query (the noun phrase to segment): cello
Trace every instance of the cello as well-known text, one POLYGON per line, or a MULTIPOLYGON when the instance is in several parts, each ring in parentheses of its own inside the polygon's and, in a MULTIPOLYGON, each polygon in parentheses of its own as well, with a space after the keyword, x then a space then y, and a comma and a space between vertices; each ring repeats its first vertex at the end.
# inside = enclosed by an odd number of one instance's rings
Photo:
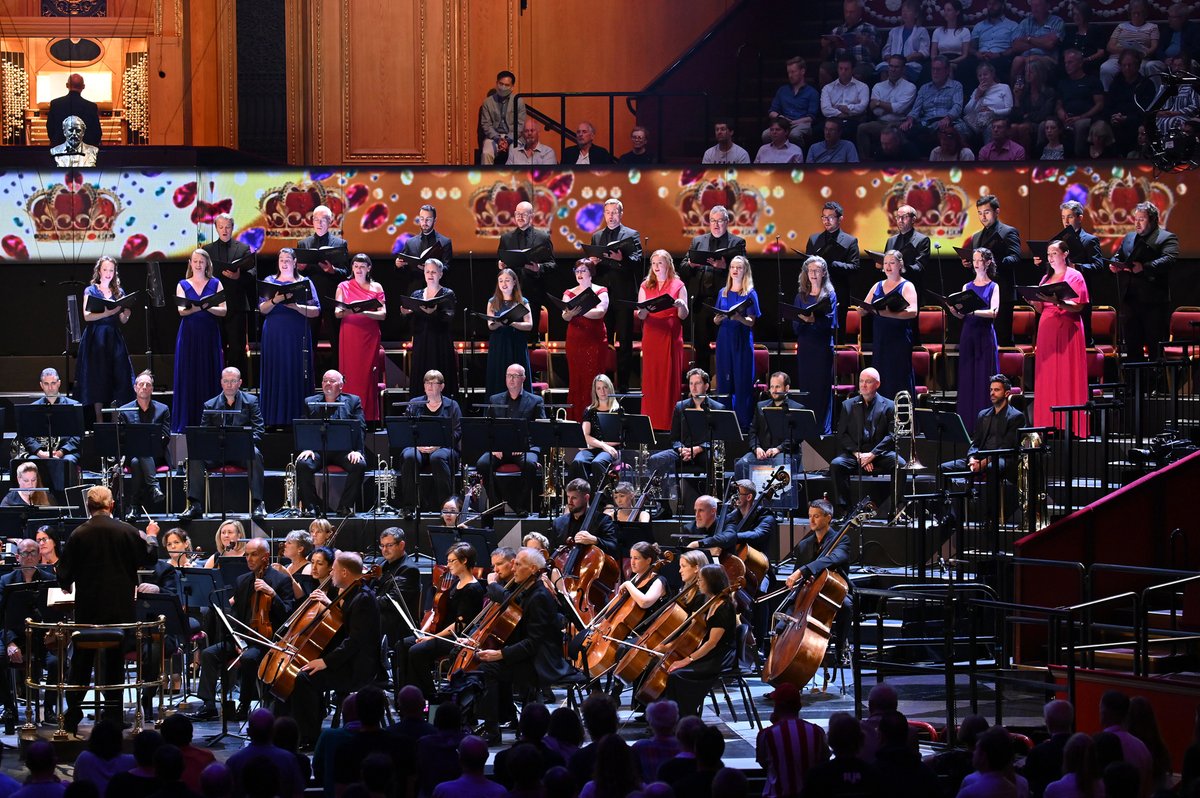
MULTIPOLYGON (((644 619, 647 610, 639 606, 627 592, 621 591, 589 624, 583 635, 580 667, 594 679, 602 676, 616 665, 619 646, 644 619)), ((648 588, 657 576, 658 572, 674 559, 674 552, 663 552, 662 557, 654 563, 637 584, 640 591, 648 588)))
POLYGON ((461 636, 449 641, 461 647, 448 671, 448 678, 453 678, 456 673, 475 671, 480 665, 478 651, 503 648, 507 640, 522 618, 522 608, 518 600, 527 593, 541 584, 542 569, 535 573, 509 593, 502 602, 487 604, 465 628, 461 636))
POLYGON ((677 596, 655 614, 645 629, 617 664, 615 672, 616 677, 626 684, 632 685, 652 664, 654 655, 650 653, 678 630, 688 618, 688 613, 684 608, 692 601, 699 589, 698 582, 694 581, 684 587, 677 596))
MULTIPOLYGON (((737 542, 733 550, 735 555, 745 563, 745 570, 748 575, 747 586, 753 592, 758 592, 769 571, 770 563, 767 555, 746 543, 737 542)), ((744 531, 756 515, 762 503, 787 487, 791 480, 788 471, 782 466, 772 473, 747 512, 738 525, 735 532, 740 533, 744 531)))
MULTIPOLYGON (((785 681, 797 685, 808 684, 824 659, 830 641, 832 624, 849 589, 848 581, 840 574, 826 567, 821 573, 812 575, 792 588, 785 587, 759 598, 759 602, 770 600, 785 592, 790 591, 779 611, 773 614, 774 622, 783 624, 783 629, 774 636, 762 674, 762 680, 776 686, 785 681)), ((850 513, 850 518, 836 536, 826 540, 818 556, 824 556, 833 551, 850 530, 875 516, 876 508, 870 497, 864 497, 850 513)))
MULTIPOLYGON (((620 576, 620 568, 614 558, 597 545, 571 542, 560 546, 549 559, 561 575, 559 590, 585 624, 590 622, 607 602, 615 589, 620 576)), ((600 503, 615 472, 609 471, 595 491, 578 531, 589 531, 597 515, 600 503)))

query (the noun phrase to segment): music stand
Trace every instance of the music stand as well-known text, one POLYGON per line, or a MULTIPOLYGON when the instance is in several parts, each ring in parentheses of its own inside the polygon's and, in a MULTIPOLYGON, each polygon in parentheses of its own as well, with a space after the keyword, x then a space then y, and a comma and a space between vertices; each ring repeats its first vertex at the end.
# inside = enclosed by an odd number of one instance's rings
MULTIPOLYGON (((355 444, 355 436, 362 431, 358 420, 322 418, 313 419, 298 419, 293 422, 294 434, 294 444, 297 451, 315 451, 320 450, 322 458, 322 471, 324 479, 322 502, 320 517, 324 517, 328 508, 329 484, 329 451, 342 452, 356 451, 355 444)), ((310 403, 309 407, 320 406, 310 403)))
POLYGON ((495 548, 491 540, 487 530, 467 527, 457 527, 431 526, 428 530, 431 546, 437 563, 444 565, 450 548, 460 542, 470 544, 475 551, 477 564, 490 563, 490 557, 495 548))
MULTIPOLYGON (((821 439, 821 432, 817 425, 815 412, 809 409, 793 409, 785 402, 781 407, 767 406, 763 408, 763 415, 773 440, 786 440, 791 442, 795 451, 789 455, 794 475, 797 453, 802 451, 803 443, 821 439)), ((802 454, 800 460, 800 468, 805 507, 810 500, 808 489, 808 471, 804 468, 802 454)), ((782 496, 776 506, 788 508, 790 517, 792 511, 798 507, 798 494, 795 502, 782 502, 782 496)))
POLYGON ((181 583, 181 599, 189 612, 194 609, 202 613, 211 606, 211 594, 224 588, 224 582, 221 571, 214 569, 198 567, 185 567, 176 569, 181 583))
POLYGON ((715 495, 717 491, 717 480, 724 480, 724 474, 717 475, 713 469, 715 463, 712 457, 713 444, 718 440, 728 443, 743 441, 742 431, 735 412, 731 410, 710 410, 706 405, 704 409, 686 408, 683 413, 686 431, 684 444, 688 446, 688 441, 707 441, 709 445, 708 453, 709 463, 709 470, 712 475, 709 493, 715 495))
MULTIPOLYGON (((248 427, 231 426, 229 422, 241 414, 238 410, 214 410, 204 409, 201 416, 211 423, 215 418, 218 423, 201 426, 185 427, 189 458, 218 463, 223 466, 230 461, 246 462, 247 474, 252 466, 254 455, 252 432, 248 427)), ((226 472, 222 468, 220 481, 222 510, 221 521, 226 520, 227 514, 225 507, 225 484, 226 472)))
POLYGON ((964 422, 956 411, 941 411, 933 409, 922 408, 914 410, 914 421, 916 432, 927 440, 937 440, 937 461, 939 468, 943 460, 943 444, 947 442, 954 445, 970 445, 970 440, 964 422))
POLYGON ((622 409, 615 412, 599 412, 597 416, 601 435, 594 436, 606 441, 617 441, 620 449, 624 450, 633 447, 645 447, 652 449, 658 446, 649 416, 629 413, 622 409))
MULTIPOLYGON (((31 619, 37 621, 42 619, 41 609, 47 607, 47 598, 48 588, 56 584, 52 581, 40 578, 32 582, 15 581, 4 589, 4 608, 3 623, 5 629, 20 630, 18 641, 23 644, 27 641, 25 619, 31 619)), ((46 654, 43 644, 41 656, 36 658, 33 650, 24 651, 27 668, 24 695, 27 723, 32 723, 32 718, 36 716, 31 710, 29 682, 39 676, 46 654), (36 669, 30 666, 38 662, 36 669)), ((34 643, 33 648, 39 647, 34 643)))
MULTIPOLYGON (((507 453, 512 452, 526 452, 530 447, 529 422, 523 418, 518 419, 490 417, 491 418, 463 418, 462 426, 463 457, 477 460, 486 453, 495 452, 507 453)), ((495 472, 497 464, 493 464, 488 476, 488 497, 496 498, 495 481, 495 472)), ((487 405, 489 407, 505 409, 503 405, 497 406, 487 405)))
MULTIPOLYGON (((16 430, 16 440, 28 437, 51 439, 56 438, 81 437, 84 433, 84 424, 83 409, 81 405, 69 405, 62 403, 53 404, 29 404, 15 406, 16 430)), ((66 498, 67 479, 64 473, 63 486, 63 498, 66 498)))
MULTIPOLYGON (((53 510, 48 505, 15 505, 6 507, 0 507, 0 538, 19 540, 25 538, 28 525, 32 519, 53 519, 58 517, 58 512, 53 510)), ((38 492, 48 492, 49 488, 36 488, 31 490, 38 492)))
MULTIPOLYGON (((93 426, 97 451, 102 456, 121 462, 126 459, 139 457, 162 458, 162 428, 161 424, 127 422, 120 410, 113 410, 118 414, 114 422, 98 423, 93 426)), ((116 481, 116 507, 118 511, 123 508, 124 477, 116 481)))
POLYGON ((251 572, 244 556, 238 556, 220 555, 217 560, 217 569, 221 575, 224 584, 235 587, 238 577, 251 572))
MULTIPOLYGON (((182 643, 187 641, 191 635, 188 618, 182 605, 180 597, 169 593, 137 593, 135 600, 136 622, 157 622, 161 616, 164 620, 164 636, 170 636, 182 643)), ((157 685, 158 707, 158 717, 162 718, 167 687, 165 654, 167 647, 165 641, 160 641, 157 685)), ((137 682, 144 682, 146 663, 142 656, 142 652, 138 652, 136 661, 138 665, 137 682)))
MULTIPOLYGON (((447 417, 407 415, 387 418, 385 423, 390 451, 398 451, 402 453, 405 449, 423 447, 454 448, 453 420, 447 417)), ((421 503, 419 476, 416 481, 417 505, 417 535, 419 540, 420 509, 421 503)), ((382 508, 395 513, 394 508, 382 508)))
MULTIPOLYGON (((556 449, 572 448, 577 449, 587 449, 587 444, 582 431, 582 423, 551 417, 544 419, 536 419, 529 425, 530 437, 533 445, 547 452, 556 449)), ((566 471, 566 460, 563 456, 561 471, 559 475, 559 484, 563 486, 565 499, 566 471)), ((552 467, 552 463, 548 463, 548 467, 552 467)))

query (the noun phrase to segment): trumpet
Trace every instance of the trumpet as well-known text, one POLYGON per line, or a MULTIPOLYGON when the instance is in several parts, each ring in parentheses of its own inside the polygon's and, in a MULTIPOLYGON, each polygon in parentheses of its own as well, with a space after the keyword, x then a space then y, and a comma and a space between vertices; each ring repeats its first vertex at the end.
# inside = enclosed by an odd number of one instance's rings
POLYGON ((381 454, 378 459, 375 478, 377 491, 377 504, 381 510, 386 509, 392 509, 392 503, 395 498, 397 486, 397 473, 392 469, 390 459, 385 459, 381 454))
POLYGON ((285 498, 284 510, 294 510, 298 509, 298 489, 296 465, 295 464, 295 457, 290 455, 285 468, 284 478, 285 498))

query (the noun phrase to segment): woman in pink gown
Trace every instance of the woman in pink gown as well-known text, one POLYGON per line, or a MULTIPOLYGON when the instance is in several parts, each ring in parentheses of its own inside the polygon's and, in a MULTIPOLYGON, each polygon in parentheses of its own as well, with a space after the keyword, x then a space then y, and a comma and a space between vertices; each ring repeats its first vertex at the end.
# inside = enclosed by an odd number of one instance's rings
POLYGON ((574 421, 582 421, 584 412, 590 405, 592 386, 595 377, 604 372, 605 352, 608 348, 606 328, 604 318, 609 306, 608 288, 592 284, 597 261, 586 257, 577 262, 574 272, 578 285, 564 292, 562 301, 570 301, 586 291, 594 291, 601 300, 597 306, 583 314, 573 311, 563 311, 562 318, 567 322, 566 351, 568 361, 569 383, 568 401, 571 405, 567 417, 574 421))
MULTIPOLYGON (((1066 282, 1078 296, 1069 300, 1033 302, 1034 310, 1041 314, 1036 341, 1033 421, 1035 426, 1063 426, 1065 418, 1050 411, 1053 406, 1080 405, 1088 401, 1088 382, 1085 337, 1081 313, 1089 302, 1088 290, 1082 274, 1070 264, 1067 245, 1055 240, 1048 247, 1049 274, 1041 280, 1041 285, 1066 282)), ((1089 433, 1087 412, 1076 411, 1073 420, 1074 434, 1086 438, 1089 433)))
POLYGON ((654 430, 670 429, 675 405, 680 398, 682 374, 685 364, 681 322, 689 315, 687 290, 683 282, 677 277, 671 255, 663 249, 652 253, 650 273, 640 286, 638 301, 643 302, 663 294, 671 296, 675 303, 669 308, 653 313, 638 309, 635 315, 643 320, 642 347, 642 413, 649 416, 654 430))
POLYGON ((352 278, 339 284, 336 293, 336 301, 347 304, 377 299, 383 306, 376 310, 352 311, 338 304, 334 312, 340 320, 339 368, 344 378, 344 391, 361 399, 364 416, 367 421, 380 420, 378 385, 382 378, 383 360, 380 354, 381 333, 380 324, 386 317, 386 299, 382 286, 370 279, 372 263, 368 255, 360 253, 354 256, 352 263, 352 278))

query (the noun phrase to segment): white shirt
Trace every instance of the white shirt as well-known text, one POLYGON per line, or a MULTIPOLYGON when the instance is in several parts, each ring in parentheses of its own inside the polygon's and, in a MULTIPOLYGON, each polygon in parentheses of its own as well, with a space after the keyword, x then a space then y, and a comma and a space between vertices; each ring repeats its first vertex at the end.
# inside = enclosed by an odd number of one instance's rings
POLYGON ((788 140, 783 148, 777 148, 771 143, 764 144, 759 149, 754 160, 755 164, 771 164, 804 163, 804 157, 802 148, 788 140))
POLYGON ((971 41, 971 29, 965 26, 961 26, 952 30, 944 27, 937 27, 932 34, 932 43, 937 45, 939 54, 954 57, 961 55, 971 41))
POLYGON ((995 83, 979 98, 974 91, 964 108, 963 117, 974 129, 979 130, 990 123, 993 117, 1008 117, 1013 105, 1013 97, 1009 86, 1002 83, 995 83))
POLYGON ((914 27, 906 41, 903 40, 903 25, 891 29, 881 53, 885 61, 887 57, 894 54, 903 56, 906 60, 910 55, 920 53, 928 58, 930 51, 930 36, 927 29, 919 25, 914 27))
POLYGON ((902 78, 895 83, 885 80, 875 84, 871 91, 871 99, 891 103, 892 107, 892 113, 886 113, 880 108, 875 108, 872 113, 881 121, 899 124, 906 118, 915 98, 916 86, 906 79, 902 78))
POLYGON ((850 110, 850 116, 858 116, 863 114, 867 107, 870 95, 868 88, 863 82, 852 78, 850 82, 844 85, 836 80, 826 85, 821 91, 821 105, 822 113, 826 118, 843 119, 841 111, 837 109, 837 105, 846 105, 850 110))
POLYGON ((510 149, 507 164, 512 165, 532 165, 557 164, 557 156, 554 150, 546 145, 539 143, 530 155, 523 147, 514 147, 510 149))
POLYGON ((705 151, 702 160, 702 164, 750 164, 751 160, 747 151, 735 143, 731 143, 729 151, 722 151, 717 144, 705 151))

